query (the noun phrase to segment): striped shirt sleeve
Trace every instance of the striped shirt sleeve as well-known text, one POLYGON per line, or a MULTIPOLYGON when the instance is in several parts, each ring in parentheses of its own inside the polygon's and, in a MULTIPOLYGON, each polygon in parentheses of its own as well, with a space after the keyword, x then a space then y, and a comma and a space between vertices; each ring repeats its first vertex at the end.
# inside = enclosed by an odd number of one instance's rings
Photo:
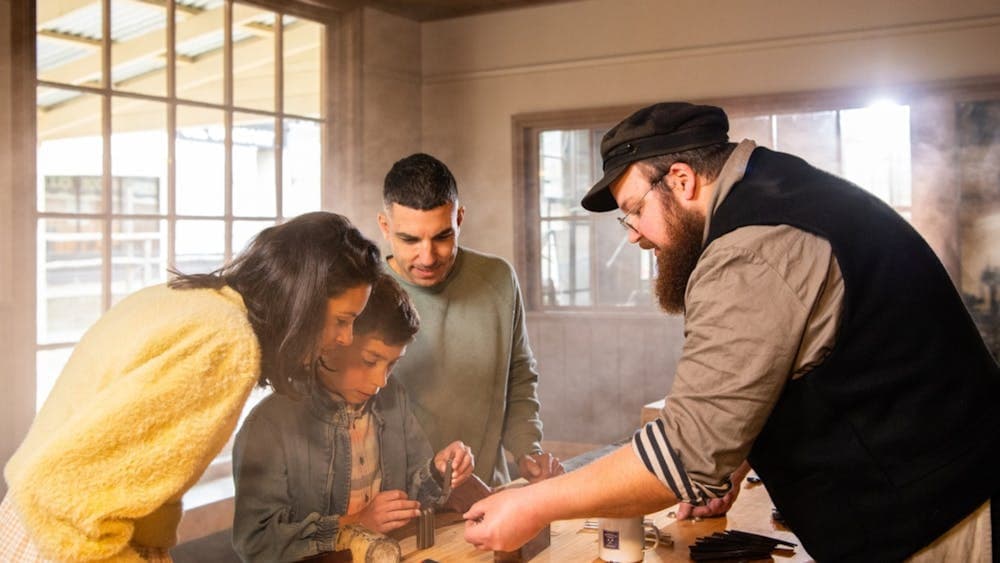
POLYGON ((679 501, 701 506, 713 498, 722 498, 733 486, 728 480, 721 485, 711 485, 691 480, 684 468, 681 460, 669 442, 662 419, 659 418, 648 423, 634 434, 632 441, 633 449, 648 470, 662 483, 672 491, 679 501))

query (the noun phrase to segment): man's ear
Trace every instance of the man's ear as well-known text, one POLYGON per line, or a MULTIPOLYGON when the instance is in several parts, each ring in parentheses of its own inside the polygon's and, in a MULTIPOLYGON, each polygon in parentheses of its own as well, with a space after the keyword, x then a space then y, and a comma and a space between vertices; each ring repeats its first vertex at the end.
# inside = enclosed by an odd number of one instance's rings
POLYGON ((464 216, 465 210, 464 206, 460 206, 457 210, 456 217, 456 226, 460 229, 464 220, 464 216))
POLYGON ((386 211, 381 211, 377 213, 377 219, 379 227, 384 239, 388 241, 390 239, 389 224, 389 220, 386 214, 386 211))
POLYGON ((677 192, 677 196, 683 200, 693 200, 697 198, 698 192, 698 177, 694 171, 688 164, 681 162, 672 163, 668 176, 669 186, 673 191, 677 192))

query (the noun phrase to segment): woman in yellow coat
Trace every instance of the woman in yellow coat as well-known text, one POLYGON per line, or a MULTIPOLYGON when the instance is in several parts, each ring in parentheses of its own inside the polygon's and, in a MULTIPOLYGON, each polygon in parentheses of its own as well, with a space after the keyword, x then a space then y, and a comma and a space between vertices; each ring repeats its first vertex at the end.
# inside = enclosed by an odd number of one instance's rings
POLYGON ((25 438, 3 471, 9 489, 0 506, 0 561, 170 561, 167 551, 176 541, 176 528, 182 514, 181 496, 193 485, 231 435, 253 385, 269 385, 278 393, 291 393, 295 380, 310 377, 312 364, 324 350, 351 344, 353 319, 363 310, 380 267, 378 248, 340 215, 317 211, 262 231, 248 248, 231 263, 210 274, 178 275, 167 284, 143 289, 121 301, 98 320, 81 339, 25 438))

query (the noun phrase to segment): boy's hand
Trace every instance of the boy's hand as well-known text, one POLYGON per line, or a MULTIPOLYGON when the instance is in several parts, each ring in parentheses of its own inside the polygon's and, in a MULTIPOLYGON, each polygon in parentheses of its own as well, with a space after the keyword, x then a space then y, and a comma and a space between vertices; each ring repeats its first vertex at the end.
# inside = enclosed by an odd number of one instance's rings
POLYGON ((405 492, 400 490, 390 490, 378 493, 367 506, 358 513, 350 517, 344 516, 340 518, 341 524, 359 524, 375 532, 384 533, 394 530, 403 526, 411 519, 419 515, 419 502, 415 500, 409 500, 405 492))
POLYGON ((433 461, 440 474, 444 475, 446 470, 446 465, 449 458, 452 458, 452 476, 451 489, 453 490, 467 480, 472 473, 474 466, 474 457, 470 448, 460 441, 454 441, 436 454, 433 461))

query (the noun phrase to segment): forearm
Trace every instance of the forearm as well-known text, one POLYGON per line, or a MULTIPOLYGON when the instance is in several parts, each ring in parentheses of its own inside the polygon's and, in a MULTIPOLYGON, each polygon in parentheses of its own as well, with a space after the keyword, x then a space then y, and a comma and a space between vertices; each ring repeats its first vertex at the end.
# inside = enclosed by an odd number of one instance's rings
POLYGON ((625 446, 577 470, 531 485, 534 500, 533 509, 541 522, 599 516, 618 517, 651 513, 677 503, 677 499, 671 491, 657 480, 645 467, 629 446, 625 446))
POLYGON ((244 511, 238 511, 233 530, 233 543, 235 551, 246 561, 255 561, 264 562, 297 560, 333 550, 335 545, 340 526, 349 523, 338 515, 322 516, 316 513, 309 514, 302 521, 287 521, 287 510, 281 508, 279 512, 261 521, 255 517, 259 512, 248 514, 244 511))

